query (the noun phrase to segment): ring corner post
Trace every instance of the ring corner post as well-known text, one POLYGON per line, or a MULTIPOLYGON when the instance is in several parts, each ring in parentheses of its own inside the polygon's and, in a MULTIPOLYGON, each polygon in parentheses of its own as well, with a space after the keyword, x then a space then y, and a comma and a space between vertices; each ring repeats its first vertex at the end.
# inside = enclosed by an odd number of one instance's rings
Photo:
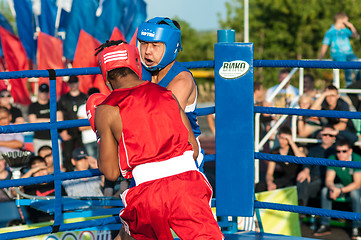
POLYGON ((216 136, 216 204, 217 216, 241 216, 248 217, 253 216, 254 212, 254 131, 253 80, 253 43, 238 43, 224 42, 215 44, 215 83, 216 127, 217 131, 216 136))

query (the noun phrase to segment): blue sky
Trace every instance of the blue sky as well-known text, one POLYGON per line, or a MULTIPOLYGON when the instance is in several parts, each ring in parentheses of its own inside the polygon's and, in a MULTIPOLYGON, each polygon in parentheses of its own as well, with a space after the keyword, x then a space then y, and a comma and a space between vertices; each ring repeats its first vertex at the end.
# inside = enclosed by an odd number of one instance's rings
POLYGON ((230 0, 144 0, 147 4, 147 8, 148 18, 159 16, 164 16, 172 18, 176 16, 185 21, 189 23, 191 27, 197 30, 215 30, 219 29, 219 19, 217 13, 221 13, 222 19, 225 19, 226 11, 225 2, 230 2, 230 0))

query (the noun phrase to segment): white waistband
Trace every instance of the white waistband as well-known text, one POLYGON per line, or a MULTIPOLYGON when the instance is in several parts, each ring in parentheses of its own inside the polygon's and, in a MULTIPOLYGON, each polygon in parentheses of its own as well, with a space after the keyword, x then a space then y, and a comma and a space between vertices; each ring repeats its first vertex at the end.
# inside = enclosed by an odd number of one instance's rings
POLYGON ((196 164, 193 158, 193 151, 185 151, 184 154, 167 160, 159 162, 155 162, 142 164, 135 167, 132 172, 136 185, 138 185, 145 182, 154 180, 166 177, 193 170, 197 170, 196 164))

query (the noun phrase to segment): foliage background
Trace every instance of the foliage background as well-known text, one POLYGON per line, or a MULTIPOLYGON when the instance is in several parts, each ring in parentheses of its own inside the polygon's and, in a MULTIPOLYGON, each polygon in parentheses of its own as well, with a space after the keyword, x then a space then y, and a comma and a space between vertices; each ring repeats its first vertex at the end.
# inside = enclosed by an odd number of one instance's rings
MULTIPOLYGON (((360 1, 354 0, 250 0, 249 12, 250 30, 250 42, 254 42, 255 55, 255 59, 317 59, 324 34, 333 23, 333 17, 336 12, 345 12, 349 17, 349 21, 352 22, 357 29, 361 29, 361 17, 360 19, 361 8, 357 7, 360 1)), ((230 28, 235 29, 238 33, 238 41, 242 41, 243 37, 243 0, 232 0, 226 3, 227 11, 227 15, 226 19, 220 19, 221 28, 230 28)), ((257 69, 255 78, 263 82, 265 87, 269 87, 277 83, 277 72, 272 69, 257 69)), ((332 82, 332 70, 316 70, 306 69, 305 72, 309 72, 315 75, 318 80, 318 87, 332 82)), ((356 39, 351 42, 356 55, 360 55, 360 40, 356 39)), ((325 58, 330 58, 329 51, 325 58)))
MULTIPOLYGON (((254 59, 276 60, 297 59, 317 59, 322 42, 323 36, 333 23, 333 17, 336 12, 345 12, 349 17, 349 21, 353 23, 356 29, 361 29, 361 10, 358 0, 249 0, 249 16, 250 42, 254 42, 254 59)), ((179 61, 188 61, 213 60, 214 45, 217 40, 216 35, 216 31, 210 32, 198 32, 192 28, 191 24, 181 21, 182 30, 183 52, 179 54, 179 61)), ((231 0, 226 3, 227 13, 224 19, 219 18, 221 29, 236 29, 236 41, 243 42, 243 27, 244 21, 243 4, 244 0, 231 0)), ((279 69, 271 68, 257 68, 255 71, 255 80, 261 81, 266 88, 270 87, 277 84, 278 74, 279 69)), ((314 75, 316 79, 316 86, 319 90, 332 83, 333 74, 331 70, 305 69, 305 73, 310 73, 314 75)), ((360 57, 360 53, 361 46, 360 39, 351 40, 355 54, 360 57)), ((292 84, 298 87, 298 74, 292 78, 292 84)), ((344 76, 341 72, 341 87, 344 83, 344 76)), ((330 58, 329 51, 324 58, 330 58)))

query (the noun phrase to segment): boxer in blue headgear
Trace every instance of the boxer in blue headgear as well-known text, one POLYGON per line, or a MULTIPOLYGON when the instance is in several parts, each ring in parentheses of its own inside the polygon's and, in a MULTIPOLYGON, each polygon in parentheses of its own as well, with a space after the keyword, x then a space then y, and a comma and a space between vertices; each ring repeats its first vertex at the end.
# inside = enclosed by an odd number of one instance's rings
MULTIPOLYGON (((197 138, 200 134, 200 129, 197 122, 195 110, 197 99, 197 88, 196 83, 191 72, 180 63, 175 60, 178 52, 182 50, 181 43, 181 32, 179 23, 168 18, 156 17, 145 22, 139 25, 137 36, 141 60, 143 68, 142 73, 142 79, 150 81, 171 90, 176 97, 180 105, 187 115, 192 126, 193 132, 197 138)), ((203 154, 200 153, 197 162, 199 167, 202 167, 203 154)))
POLYGON ((163 18, 157 17, 152 19, 151 19, 144 23, 140 24, 137 35, 137 39, 141 42, 150 42, 154 43, 159 42, 165 45, 164 53, 160 61, 155 66, 154 64, 150 65, 149 64, 146 59, 142 61, 144 66, 147 70, 154 71, 162 69, 175 60, 178 52, 182 50, 181 43, 181 33, 180 28, 175 25, 180 25, 176 22, 174 22, 168 18, 163 18))

